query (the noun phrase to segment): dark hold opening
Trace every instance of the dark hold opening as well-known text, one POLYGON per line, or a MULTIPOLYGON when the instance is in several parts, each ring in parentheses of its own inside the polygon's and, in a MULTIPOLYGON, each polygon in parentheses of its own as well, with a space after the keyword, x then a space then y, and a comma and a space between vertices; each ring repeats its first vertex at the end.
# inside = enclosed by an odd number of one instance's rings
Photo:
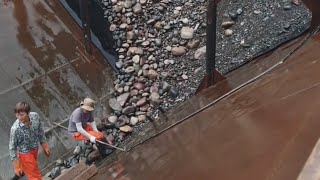
MULTIPOLYGON (((114 44, 115 46, 114 41, 112 34, 109 29, 110 25, 109 21, 104 16, 105 8, 102 3, 96 0, 92 0, 90 1, 89 12, 89 17, 91 32, 91 38, 94 45, 98 48, 105 58, 108 61, 115 71, 117 71, 115 64, 117 62, 117 58, 118 56, 116 50, 115 52, 114 44)), ((80 27, 82 27, 81 15, 80 8, 80 1, 70 0, 60 0, 60 1, 64 7, 65 7, 69 14, 73 17, 80 27)))

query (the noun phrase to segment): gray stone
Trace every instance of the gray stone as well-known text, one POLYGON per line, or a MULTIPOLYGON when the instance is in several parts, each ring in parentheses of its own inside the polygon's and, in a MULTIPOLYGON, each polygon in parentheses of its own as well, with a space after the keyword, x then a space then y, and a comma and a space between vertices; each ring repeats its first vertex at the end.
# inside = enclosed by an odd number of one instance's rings
POLYGON ((147 101, 146 97, 145 97, 141 99, 136 103, 138 107, 144 106, 147 102, 147 101))
POLYGON ((140 0, 140 2, 142 5, 146 5, 148 0, 140 0))
POLYGON ((155 23, 155 19, 151 19, 147 21, 147 24, 154 24, 155 23))
POLYGON ((118 61, 117 63, 116 61, 116 66, 119 70, 120 69, 123 67, 123 62, 122 61, 118 61))
POLYGON ((176 88, 172 87, 171 88, 169 91, 169 95, 174 98, 178 96, 179 94, 178 90, 176 88))
POLYGON ((189 42, 188 41, 187 48, 192 49, 197 48, 200 44, 200 40, 193 40, 189 42))
POLYGON ((184 74, 182 75, 182 79, 187 80, 188 78, 188 76, 184 74))
POLYGON ((171 50, 172 54, 175 56, 181 56, 185 54, 186 52, 186 51, 185 47, 180 46, 178 47, 173 47, 171 50))
POLYGON ((130 66, 126 68, 125 71, 126 73, 130 73, 135 71, 134 67, 132 66, 130 66))
POLYGON ((127 39, 130 40, 134 39, 135 35, 133 31, 128 31, 126 34, 127 39))
POLYGON ((161 46, 162 42, 161 39, 155 39, 155 41, 154 41, 156 46, 161 46))
POLYGON ((134 89, 130 91, 130 96, 134 96, 138 95, 139 91, 136 89, 134 89))
POLYGON ((135 115, 139 116, 140 115, 145 115, 146 113, 147 112, 138 111, 134 113, 136 114, 135 115))
MULTIPOLYGON (((125 14, 126 17, 130 17, 134 15, 133 14, 132 12, 129 12, 125 14)), ((128 24, 132 23, 131 22, 131 19, 128 18, 126 22, 128 24)))
POLYGON ((124 29, 128 26, 127 25, 126 23, 122 23, 119 27, 121 28, 119 29, 124 29))
POLYGON ((188 24, 189 21, 188 18, 184 18, 180 20, 185 24, 188 24))
POLYGON ((238 17, 236 13, 231 12, 230 11, 229 16, 232 20, 236 20, 238 17))
POLYGON ((150 93, 157 92, 158 92, 159 89, 158 86, 154 85, 150 87, 150 93))
POLYGON ((150 99, 151 101, 155 103, 159 103, 160 101, 160 95, 158 93, 154 92, 152 94, 151 92, 150 99))
POLYGON ((163 28, 162 25, 163 24, 159 21, 154 24, 154 28, 159 31, 160 30, 163 28))
POLYGON ((122 107, 119 102, 118 102, 116 98, 113 98, 109 100, 109 105, 113 110, 118 111, 122 111, 123 108, 122 107))
POLYGON ((284 28, 287 30, 290 29, 291 25, 290 22, 288 22, 284 24, 284 28))
POLYGON ((123 8, 123 6, 119 5, 115 5, 117 6, 114 6, 113 10, 117 13, 121 12, 123 8))
POLYGON ((123 93, 123 89, 124 91, 123 87, 121 87, 117 89, 117 91, 119 94, 123 93))
POLYGON ((127 125, 126 125, 124 126, 123 126, 119 128, 120 130, 120 131, 128 133, 126 132, 132 132, 133 131, 132 127, 131 127, 127 125))
POLYGON ((141 70, 141 66, 138 64, 134 63, 133 66, 136 72, 140 72, 138 71, 141 70))
POLYGON ((125 8, 131 8, 132 6, 132 1, 130 0, 126 0, 123 5, 124 5, 125 8))
POLYGON ((141 83, 136 83, 132 86, 136 89, 139 90, 143 90, 145 87, 145 85, 141 83))
POLYGON ((195 69, 194 73, 197 75, 198 74, 201 72, 201 67, 200 67, 196 69, 195 69))
POLYGON ((126 115, 122 115, 119 117, 119 121, 123 122, 124 124, 129 123, 130 120, 129 119, 126 115))
POLYGON ((172 27, 168 24, 163 27, 166 31, 167 30, 172 29, 170 28, 172 27))
POLYGON ((121 95, 117 97, 117 100, 122 107, 124 106, 128 99, 130 95, 130 93, 123 93, 125 94, 121 94, 121 95))
POLYGON ((144 106, 140 107, 140 111, 144 112, 148 111, 148 110, 150 106, 151 105, 147 104, 144 106))
POLYGON ((161 72, 161 76, 164 80, 165 79, 169 77, 169 73, 167 72, 161 72))
POLYGON ((170 90, 171 86, 170 84, 164 81, 163 84, 162 88, 164 92, 166 92, 170 90))
POLYGON ((128 43, 124 43, 123 45, 122 43, 122 47, 127 48, 130 46, 128 43))
POLYGON ((133 113, 134 113, 135 109, 136 108, 132 106, 129 106, 125 107, 122 111, 123 114, 127 115, 133 113))
POLYGON ((189 27, 182 27, 180 34, 182 39, 192 39, 193 37, 194 29, 189 27))
POLYGON ((70 166, 74 166, 78 164, 79 163, 79 159, 75 157, 73 158, 71 158, 70 161, 70 166))
POLYGON ((139 121, 137 117, 131 117, 130 120, 130 124, 134 126, 135 125, 139 122, 139 121))
POLYGON ((235 23, 234 21, 226 21, 222 23, 222 27, 226 29, 227 29, 233 26, 235 23))
POLYGON ((129 47, 127 53, 127 55, 136 55, 134 54, 142 55, 143 54, 143 50, 141 48, 135 47, 129 47))
POLYGON ((127 116, 123 115, 121 115, 118 119, 116 123, 115 122, 115 126, 119 128, 120 127, 126 124, 127 123, 129 123, 129 120, 127 116))
POLYGON ((157 69, 158 68, 158 64, 156 63, 153 64, 153 69, 157 69))
POLYGON ((234 32, 230 29, 226 29, 228 30, 225 30, 225 35, 227 36, 231 36, 233 33, 234 32))
POLYGON ((142 13, 142 7, 140 3, 137 3, 133 8, 133 13, 138 14, 142 13))
POLYGON ((155 70, 151 69, 148 71, 147 77, 148 75, 148 78, 152 80, 157 79, 157 78, 159 75, 155 70))
POLYGON ((150 45, 150 42, 148 41, 144 41, 141 45, 145 47, 150 45))
POLYGON ((173 45, 178 44, 179 44, 179 40, 176 38, 172 38, 171 42, 173 45))
POLYGON ((97 150, 95 150, 91 152, 87 157, 87 162, 89 162, 90 163, 95 161, 101 158, 101 155, 99 151, 97 150))
POLYGON ((137 64, 139 64, 140 60, 140 56, 139 55, 135 55, 134 57, 133 55, 132 61, 137 64))
POLYGON ((50 177, 54 179, 54 178, 58 177, 61 173, 61 171, 60 167, 57 167, 53 168, 51 172, 50 177))
POLYGON ((290 3, 286 3, 283 8, 285 9, 283 10, 290 10, 292 7, 290 3))
POLYGON ((259 10, 254 10, 254 14, 260 14, 263 13, 259 10))
POLYGON ((242 8, 238 8, 236 12, 237 12, 238 15, 242 14, 243 11, 242 8))
POLYGON ((116 116, 110 116, 109 118, 108 116, 108 121, 111 123, 115 123, 118 119, 118 117, 116 116))
POLYGON ((149 64, 144 64, 142 68, 144 70, 149 69, 149 64))
POLYGON ((141 122, 142 122, 146 120, 146 115, 139 115, 138 117, 138 121, 141 122))
MULTIPOLYGON (((63 166, 64 164, 63 160, 61 159, 57 159, 59 160, 56 160, 55 164, 56 162, 56 166, 63 166)), ((78 147, 78 146, 77 145, 77 147, 78 147)))
POLYGON ((196 51, 194 55, 195 60, 196 59, 200 59, 205 57, 206 53, 206 46, 204 46, 202 47, 197 50, 196 51))
POLYGON ((77 145, 73 152, 74 155, 79 155, 80 151, 81 151, 81 147, 77 145))
POLYGON ((112 32, 116 30, 117 26, 115 24, 111 24, 109 28, 110 31, 112 32))
POLYGON ((129 86, 125 86, 124 88, 124 92, 129 92, 130 88, 129 86))

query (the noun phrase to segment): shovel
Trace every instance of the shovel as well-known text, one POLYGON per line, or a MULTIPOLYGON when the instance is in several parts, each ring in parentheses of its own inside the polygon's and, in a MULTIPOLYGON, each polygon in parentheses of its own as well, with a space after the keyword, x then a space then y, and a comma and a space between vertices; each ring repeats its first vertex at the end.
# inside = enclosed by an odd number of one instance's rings
POLYGON ((121 151, 125 151, 123 152, 127 151, 126 148, 127 147, 121 148, 117 147, 102 141, 98 140, 96 140, 97 143, 111 147, 117 149, 121 151))
MULTIPOLYGON (((111 145, 111 144, 106 143, 99 140, 96 140, 97 143, 105 145, 119 150, 122 151, 127 151, 126 148, 120 148, 116 146, 111 145)), ((68 130, 69 129, 57 123, 53 122, 53 124, 64 129, 68 130)))

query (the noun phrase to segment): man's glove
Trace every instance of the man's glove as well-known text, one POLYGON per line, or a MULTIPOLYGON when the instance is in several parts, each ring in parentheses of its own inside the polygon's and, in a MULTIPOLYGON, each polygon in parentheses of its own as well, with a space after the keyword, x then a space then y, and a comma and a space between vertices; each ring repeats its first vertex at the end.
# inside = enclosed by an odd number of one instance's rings
POLYGON ((89 139, 91 143, 96 143, 96 137, 92 136, 90 136, 89 139))
POLYGON ((51 152, 48 145, 45 143, 44 143, 40 145, 42 146, 42 147, 46 156, 49 157, 51 153, 51 152))
POLYGON ((23 173, 22 169, 21 168, 21 164, 19 160, 14 160, 13 163, 14 169, 14 173, 19 177, 21 177, 23 173))

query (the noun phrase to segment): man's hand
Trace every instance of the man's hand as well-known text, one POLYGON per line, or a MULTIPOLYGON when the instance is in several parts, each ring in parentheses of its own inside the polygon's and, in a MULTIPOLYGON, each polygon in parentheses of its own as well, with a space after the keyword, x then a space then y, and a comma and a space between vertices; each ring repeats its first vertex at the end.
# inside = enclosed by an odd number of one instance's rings
POLYGON ((96 137, 92 136, 90 136, 89 139, 91 143, 96 143, 96 137))
POLYGON ((45 143, 41 144, 42 147, 46 156, 49 157, 51 153, 49 146, 45 143))
POLYGON ((14 173, 19 177, 21 177, 23 173, 22 169, 21 168, 21 164, 19 160, 14 160, 13 163, 14 169, 14 173))

